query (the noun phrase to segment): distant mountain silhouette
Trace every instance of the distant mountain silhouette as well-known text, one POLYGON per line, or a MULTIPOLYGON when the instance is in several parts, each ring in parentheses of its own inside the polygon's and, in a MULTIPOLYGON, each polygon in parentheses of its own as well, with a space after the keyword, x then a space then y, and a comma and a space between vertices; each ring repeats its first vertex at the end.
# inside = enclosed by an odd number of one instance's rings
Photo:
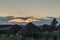
POLYGON ((44 30, 42 31, 48 31, 50 27, 49 25, 45 24, 44 25, 43 24, 41 28, 44 30))
POLYGON ((31 22, 29 23, 16 34, 19 35, 28 36, 32 36, 30 35, 34 33, 40 32, 40 31, 39 27, 35 25, 31 22))
POLYGON ((27 28, 36 28, 37 26, 31 22, 29 23, 24 27, 27 28))

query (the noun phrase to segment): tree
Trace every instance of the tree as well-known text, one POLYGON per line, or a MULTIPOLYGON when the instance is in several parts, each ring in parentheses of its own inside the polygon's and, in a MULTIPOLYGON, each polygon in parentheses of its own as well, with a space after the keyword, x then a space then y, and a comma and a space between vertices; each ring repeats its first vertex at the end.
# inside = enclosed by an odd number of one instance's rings
POLYGON ((56 19, 57 18, 54 18, 51 23, 52 24, 50 24, 52 28, 56 28, 56 26, 58 22, 56 19))

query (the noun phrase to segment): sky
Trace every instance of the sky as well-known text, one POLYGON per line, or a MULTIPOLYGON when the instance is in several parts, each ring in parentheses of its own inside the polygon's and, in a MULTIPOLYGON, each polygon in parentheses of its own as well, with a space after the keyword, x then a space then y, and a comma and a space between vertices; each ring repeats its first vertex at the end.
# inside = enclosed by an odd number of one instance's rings
POLYGON ((0 0, 0 16, 4 16, 2 17, 7 16, 23 16, 21 17, 31 16, 39 18, 43 17, 41 18, 49 16, 57 17, 60 17, 60 0, 0 0))

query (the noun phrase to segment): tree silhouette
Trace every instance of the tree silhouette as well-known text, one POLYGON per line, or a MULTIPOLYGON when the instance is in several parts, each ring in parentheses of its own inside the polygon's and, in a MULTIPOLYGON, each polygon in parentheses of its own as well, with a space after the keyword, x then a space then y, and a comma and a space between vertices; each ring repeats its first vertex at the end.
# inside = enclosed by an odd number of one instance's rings
POLYGON ((56 19, 57 18, 54 18, 51 23, 50 26, 55 29, 58 22, 56 19))

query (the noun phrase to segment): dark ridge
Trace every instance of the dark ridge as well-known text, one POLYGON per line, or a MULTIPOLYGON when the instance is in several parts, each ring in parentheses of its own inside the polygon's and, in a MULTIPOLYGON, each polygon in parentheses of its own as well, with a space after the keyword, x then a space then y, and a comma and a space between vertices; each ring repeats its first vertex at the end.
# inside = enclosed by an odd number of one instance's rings
POLYGON ((31 22, 29 23, 24 27, 27 28, 32 28, 39 27, 37 26, 31 22))
POLYGON ((16 34, 22 27, 18 25, 14 25, 14 26, 7 30, 7 33, 12 34, 16 34))
POLYGON ((29 23, 16 34, 21 35, 28 37, 32 35, 34 33, 40 32, 40 28, 32 23, 32 22, 29 23))

